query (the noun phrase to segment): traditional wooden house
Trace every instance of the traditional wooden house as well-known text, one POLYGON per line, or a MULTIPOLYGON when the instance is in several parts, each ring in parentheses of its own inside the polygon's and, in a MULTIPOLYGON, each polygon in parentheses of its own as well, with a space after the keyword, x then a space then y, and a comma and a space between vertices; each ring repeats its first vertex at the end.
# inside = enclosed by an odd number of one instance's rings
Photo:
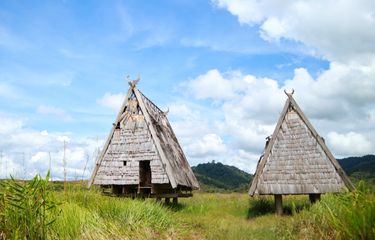
POLYGON ((314 128, 295 101, 292 96, 294 91, 290 94, 285 92, 288 98, 271 138, 267 138, 267 141, 263 155, 261 156, 257 166, 255 175, 251 184, 249 191, 249 196, 260 195, 274 195, 276 208, 277 213, 282 214, 282 195, 301 194, 309 195, 311 203, 321 198, 319 194, 331 192, 337 192, 347 189, 352 189, 353 185, 335 158, 327 147, 323 138, 319 136, 314 128))
POLYGON ((198 189, 199 185, 182 150, 167 118, 166 113, 162 111, 141 92, 136 88, 136 84, 139 80, 129 82, 129 90, 115 121, 103 149, 98 157, 89 184, 89 188, 92 184, 99 185, 104 188, 110 189, 112 194, 133 197, 139 196, 144 197, 154 197, 158 199, 164 198, 168 203, 171 197, 175 203, 178 197, 191 197, 193 189, 198 189))

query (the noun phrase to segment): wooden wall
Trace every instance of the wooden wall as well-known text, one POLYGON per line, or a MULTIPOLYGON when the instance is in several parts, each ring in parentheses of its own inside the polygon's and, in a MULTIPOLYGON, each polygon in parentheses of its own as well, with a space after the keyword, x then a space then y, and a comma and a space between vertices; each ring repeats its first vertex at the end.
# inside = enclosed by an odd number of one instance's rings
POLYGON ((256 194, 303 194, 333 192, 338 192, 346 186, 316 139, 317 136, 313 136, 312 133, 305 124, 297 112, 291 107, 287 113, 279 131, 276 136, 276 139, 269 157, 259 178, 256 194))
POLYGON ((169 183, 168 177, 164 171, 161 160, 160 160, 143 116, 141 115, 133 115, 125 119, 127 124, 121 124, 121 129, 116 129, 109 146, 105 154, 94 181, 94 184, 110 185, 115 184, 127 185, 139 183, 139 161, 145 160, 149 160, 152 174, 152 183, 156 183, 160 184, 165 183, 169 183), (126 161, 126 166, 124 166, 124 161, 126 161))

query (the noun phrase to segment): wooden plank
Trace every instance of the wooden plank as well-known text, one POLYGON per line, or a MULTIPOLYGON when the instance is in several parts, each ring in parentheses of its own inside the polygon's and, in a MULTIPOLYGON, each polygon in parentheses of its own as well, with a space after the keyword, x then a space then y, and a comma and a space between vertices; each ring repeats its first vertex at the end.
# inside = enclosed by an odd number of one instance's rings
POLYGON ((257 186, 259 178, 267 161, 274 144, 276 139, 277 134, 279 131, 282 123, 285 117, 289 107, 290 103, 290 99, 288 98, 285 104, 277 124, 270 140, 265 150, 265 152, 263 156, 260 160, 257 167, 255 175, 253 179, 249 190, 249 194, 250 196, 254 196, 257 186))
POLYGON ((275 204, 276 214, 281 215, 283 214, 282 197, 282 195, 280 194, 275 194, 274 196, 275 204))
POLYGON ((124 111, 127 104, 128 100, 131 95, 133 91, 134 90, 130 87, 128 90, 127 94, 120 109, 118 113, 114 124, 112 127, 101 153, 98 157, 96 161, 95 167, 92 173, 92 175, 88 183, 88 187, 90 188, 93 183, 94 179, 96 175, 100 165, 105 153, 107 150, 115 130, 121 116, 124 111))
POLYGON ((309 121, 302 111, 299 106, 293 98, 294 97, 290 96, 291 102, 294 106, 296 110, 300 115, 302 119, 313 134, 316 139, 320 145, 321 146, 331 162, 334 166, 337 172, 341 177, 348 189, 351 190, 355 188, 349 178, 343 170, 340 165, 326 145, 322 138, 319 136, 315 129, 309 121))
POLYGON ((159 129, 156 133, 162 147, 164 153, 169 164, 173 171, 176 182, 179 186, 183 186, 192 187, 195 189, 199 189, 199 184, 194 175, 191 169, 184 153, 182 149, 164 112, 163 112, 153 103, 145 96, 140 92, 146 108, 151 118, 158 122, 158 123, 152 122, 155 128, 159 127, 154 125, 160 125, 161 129, 159 129), (163 136, 167 137, 164 140, 163 136))
POLYGON ((145 116, 145 120, 150 131, 153 140, 160 158, 163 163, 163 168, 165 165, 165 170, 167 173, 167 175, 171 184, 172 188, 176 188, 177 186, 176 180, 175 180, 173 171, 172 170, 168 160, 167 160, 156 133, 156 131, 153 126, 152 121, 147 110, 145 106, 141 95, 137 88, 134 88, 134 93, 137 99, 144 116, 145 116))
POLYGON ((191 197, 194 195, 191 193, 168 193, 162 194, 164 193, 161 193, 157 194, 152 194, 151 193, 150 198, 169 198, 186 197, 191 197))

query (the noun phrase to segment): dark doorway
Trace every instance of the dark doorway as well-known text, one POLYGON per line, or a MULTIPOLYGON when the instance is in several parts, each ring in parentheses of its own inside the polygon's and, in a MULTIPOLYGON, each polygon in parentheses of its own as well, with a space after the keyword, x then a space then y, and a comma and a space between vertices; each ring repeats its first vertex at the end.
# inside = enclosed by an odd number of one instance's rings
POLYGON ((141 187, 151 187, 151 176, 150 161, 140 161, 139 164, 139 169, 140 183, 139 183, 141 187))

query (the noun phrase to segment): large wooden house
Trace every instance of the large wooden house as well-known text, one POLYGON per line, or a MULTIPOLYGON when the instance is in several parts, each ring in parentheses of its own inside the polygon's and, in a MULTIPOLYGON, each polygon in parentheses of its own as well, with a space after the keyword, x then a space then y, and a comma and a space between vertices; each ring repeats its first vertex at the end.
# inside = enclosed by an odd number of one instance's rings
POLYGON ((118 195, 133 197, 154 197, 158 199, 164 198, 168 203, 171 197, 175 203, 178 197, 191 197, 193 189, 198 189, 199 185, 182 150, 167 118, 166 113, 162 111, 141 92, 137 89, 136 84, 139 80, 129 82, 130 86, 128 92, 111 130, 107 140, 97 160, 89 183, 89 187, 94 184, 110 189, 110 193, 118 195))
POLYGON ((260 195, 274 195, 277 213, 282 214, 282 195, 290 195, 294 194, 309 195, 311 201, 314 202, 320 198, 320 193, 337 192, 347 189, 352 189, 353 185, 343 170, 338 162, 327 147, 323 138, 319 136, 314 128, 295 101, 292 94, 286 93, 288 98, 271 138, 268 138, 263 155, 261 156, 257 166, 255 175, 251 184, 249 191, 249 196, 260 195))

